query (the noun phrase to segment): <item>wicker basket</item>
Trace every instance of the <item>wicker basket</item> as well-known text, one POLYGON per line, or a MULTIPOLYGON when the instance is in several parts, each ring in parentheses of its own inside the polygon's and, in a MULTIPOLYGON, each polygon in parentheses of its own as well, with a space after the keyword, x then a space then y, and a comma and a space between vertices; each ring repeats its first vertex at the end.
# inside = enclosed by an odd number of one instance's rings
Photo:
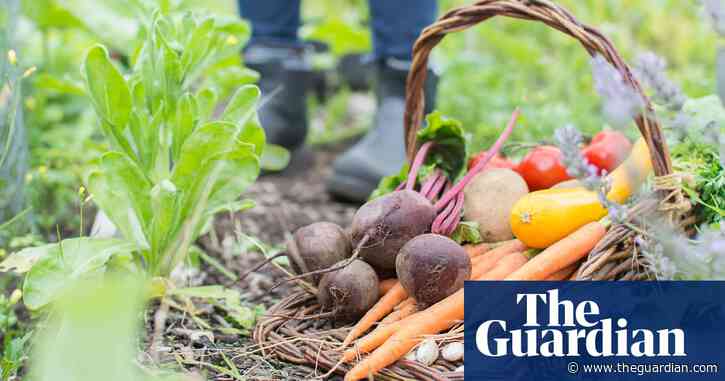
POLYGON ((640 260, 636 237, 650 216, 655 213, 665 212, 672 225, 679 228, 691 226, 695 219, 687 213, 690 204, 684 198, 678 187, 667 186, 675 183, 667 145, 649 99, 609 39, 595 29, 580 22, 567 10, 549 1, 541 0, 481 0, 472 5, 452 10, 443 16, 435 23, 424 30, 414 46, 412 67, 408 78, 405 120, 406 151, 409 162, 417 150, 416 133, 422 124, 425 101, 423 91, 430 52, 447 34, 463 30, 496 16, 501 16, 541 22, 578 40, 590 55, 600 54, 620 72, 624 80, 640 94, 645 103, 646 113, 634 119, 649 148, 656 179, 655 184, 658 190, 652 199, 644 200, 629 210, 630 219, 624 223, 612 226, 605 237, 590 254, 577 271, 575 279, 590 280, 635 280, 648 278, 647 266, 640 260))
MULTIPOLYGON (((422 124, 425 101, 423 91, 430 52, 447 34, 464 30, 495 16, 501 16, 541 22, 578 40, 590 55, 600 54, 614 66, 628 83, 642 95, 648 112, 634 119, 649 148, 656 179, 669 179, 673 174, 667 146, 649 100, 642 91, 641 87, 610 41, 595 29, 579 22, 571 13, 554 3, 543 0, 481 0, 471 5, 452 10, 424 30, 413 48, 413 62, 408 78, 405 117, 406 152, 409 162, 417 151, 416 133, 422 124)), ((314 318, 323 312, 313 296, 306 292, 298 292, 284 299, 270 309, 267 315, 261 319, 254 332, 253 338, 265 353, 289 362, 306 365, 317 370, 318 376, 334 368, 334 373, 343 374, 349 369, 348 365, 335 365, 340 354, 339 347, 350 327, 335 328, 328 319, 314 318)), ((647 279, 648 275, 638 256, 636 235, 641 231, 638 226, 644 219, 633 219, 624 224, 613 225, 577 272, 576 279, 647 279)), ((464 374, 451 371, 457 366, 441 360, 429 367, 411 361, 401 360, 376 375, 377 380, 448 380, 462 379, 464 374)), ((681 213, 686 203, 677 189, 663 186, 651 198, 643 200, 631 209, 629 215, 641 217, 654 213, 666 212, 675 225, 690 225, 695 222, 681 213)), ((462 337, 462 327, 460 323, 442 338, 458 334, 462 337)))

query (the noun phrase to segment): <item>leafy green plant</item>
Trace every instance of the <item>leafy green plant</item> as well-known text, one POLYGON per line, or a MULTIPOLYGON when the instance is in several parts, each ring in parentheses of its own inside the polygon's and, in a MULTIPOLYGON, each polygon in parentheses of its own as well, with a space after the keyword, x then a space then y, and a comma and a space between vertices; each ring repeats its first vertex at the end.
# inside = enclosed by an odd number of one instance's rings
POLYGON ((191 245, 209 223, 216 212, 242 210, 254 205, 248 201, 238 201, 238 197, 258 176, 265 147, 265 137, 256 114, 259 91, 255 85, 244 85, 233 94, 224 107, 219 100, 218 84, 209 80, 230 56, 236 55, 249 34, 248 26, 240 21, 231 22, 209 17, 199 18, 189 13, 178 16, 166 16, 156 11, 151 22, 143 31, 144 38, 131 62, 132 70, 125 76, 116 66, 103 46, 97 45, 88 50, 82 68, 87 93, 98 117, 98 126, 111 148, 100 157, 85 181, 95 204, 108 216, 121 233, 123 239, 77 238, 17 252, 0 264, 0 270, 27 273, 23 287, 25 304, 32 309, 43 307, 53 300, 70 281, 119 269, 139 271, 153 277, 165 277, 185 259, 191 245))
POLYGON ((181 375, 167 371, 139 366, 135 360, 138 352, 137 341, 140 334, 141 320, 141 312, 144 305, 146 288, 143 279, 127 275, 110 277, 106 279, 88 279, 75 283, 64 292, 51 312, 51 318, 47 320, 34 339, 32 358, 30 365, 29 378, 38 381, 88 381, 102 379, 112 381, 133 381, 190 380, 181 375))

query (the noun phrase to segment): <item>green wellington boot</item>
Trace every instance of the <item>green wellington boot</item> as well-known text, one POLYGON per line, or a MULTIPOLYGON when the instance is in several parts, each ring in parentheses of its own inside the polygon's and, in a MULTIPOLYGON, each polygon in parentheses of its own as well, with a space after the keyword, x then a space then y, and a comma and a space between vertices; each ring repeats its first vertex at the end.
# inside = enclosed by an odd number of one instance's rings
MULTIPOLYGON (((405 150, 403 124, 405 105, 405 84, 410 62, 399 60, 390 59, 377 64, 376 71, 376 84, 377 110, 371 130, 357 143, 334 162, 334 172, 328 183, 328 190, 336 197, 355 202, 363 202, 377 186, 381 178, 398 172, 405 161, 405 150)), ((437 78, 431 70, 427 77, 426 88, 427 112, 433 108, 437 78)))

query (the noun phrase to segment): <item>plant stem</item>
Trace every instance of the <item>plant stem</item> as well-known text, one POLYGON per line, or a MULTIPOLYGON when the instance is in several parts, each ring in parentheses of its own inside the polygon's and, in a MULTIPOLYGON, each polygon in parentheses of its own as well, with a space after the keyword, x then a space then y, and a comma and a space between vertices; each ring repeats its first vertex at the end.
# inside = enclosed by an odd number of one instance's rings
POLYGON ((416 182, 418 172, 424 161, 431 146, 432 146, 433 142, 425 142, 420 148, 418 152, 415 157, 410 169, 405 189, 408 190, 413 190, 416 182))

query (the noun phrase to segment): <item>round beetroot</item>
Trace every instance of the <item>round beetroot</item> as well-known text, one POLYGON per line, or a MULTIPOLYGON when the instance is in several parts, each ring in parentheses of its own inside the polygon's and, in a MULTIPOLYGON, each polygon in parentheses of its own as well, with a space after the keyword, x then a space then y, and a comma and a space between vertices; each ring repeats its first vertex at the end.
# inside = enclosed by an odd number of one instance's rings
POLYGON ((402 247, 396 261, 396 269, 399 281, 409 295, 413 296, 418 304, 422 307, 426 307, 439 301, 452 294, 462 287, 465 280, 470 279, 471 269, 471 262, 469 256, 459 244, 447 237, 435 234, 423 234, 412 239, 402 247))
MULTIPOLYGON (((288 248, 288 255, 291 259, 291 265, 297 274, 302 274, 326 269, 343 260, 350 257, 352 252, 352 248, 350 240, 346 232, 339 226, 333 223, 327 222, 318 222, 300 228, 293 234, 293 240, 288 244, 295 246, 288 248)), ((317 284, 321 277, 320 273, 311 276, 307 280, 317 284)))
POLYGON ((331 310, 336 317, 344 321, 353 321, 360 317, 372 307, 379 300, 379 279, 372 267, 368 264, 360 260, 354 260, 348 265, 340 269, 324 274, 319 282, 317 298, 319 303, 326 310, 331 310))
POLYGON ((353 248, 360 246, 360 255, 364 260, 380 270, 390 270, 395 269, 395 260, 402 246, 415 236, 428 232, 436 213, 432 204, 418 192, 407 190, 399 190, 372 200, 361 206, 353 217, 351 235, 353 248))

